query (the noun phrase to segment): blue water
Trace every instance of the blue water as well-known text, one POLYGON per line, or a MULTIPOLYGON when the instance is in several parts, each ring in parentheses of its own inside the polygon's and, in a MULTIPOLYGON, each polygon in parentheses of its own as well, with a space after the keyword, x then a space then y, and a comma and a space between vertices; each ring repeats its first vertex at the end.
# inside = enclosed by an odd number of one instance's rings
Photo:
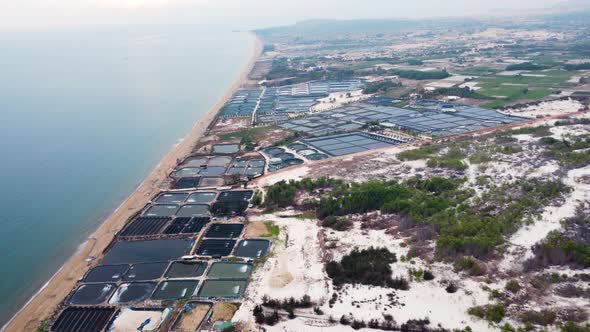
POLYGON ((178 140, 186 135, 194 124, 223 94, 248 62, 254 42, 249 34, 226 31, 214 32, 184 27, 134 27, 130 28, 88 29, 73 32, 59 31, 0 34, 0 263, 2 274, 0 285, 0 322, 4 323, 30 298, 103 220, 141 181, 178 140))

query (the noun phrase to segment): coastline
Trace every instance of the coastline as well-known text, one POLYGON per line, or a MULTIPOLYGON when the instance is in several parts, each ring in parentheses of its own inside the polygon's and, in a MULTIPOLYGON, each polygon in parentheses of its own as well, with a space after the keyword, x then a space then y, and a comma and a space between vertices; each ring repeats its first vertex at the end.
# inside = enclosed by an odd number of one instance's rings
POLYGON ((222 96, 194 125, 186 136, 167 153, 134 191, 113 211, 108 216, 98 227, 76 250, 57 271, 0 330, 9 332, 14 331, 34 331, 42 320, 50 316, 56 308, 70 292, 80 278, 84 275, 91 264, 86 259, 101 257, 103 251, 111 242, 115 233, 123 227, 129 217, 144 206, 158 191, 167 189, 167 182, 168 174, 176 167, 178 159, 183 159, 190 154, 193 148, 202 138, 210 125, 215 119, 220 109, 231 97, 235 91, 248 81, 248 76, 262 51, 262 43, 258 36, 250 31, 254 43, 248 63, 222 96))

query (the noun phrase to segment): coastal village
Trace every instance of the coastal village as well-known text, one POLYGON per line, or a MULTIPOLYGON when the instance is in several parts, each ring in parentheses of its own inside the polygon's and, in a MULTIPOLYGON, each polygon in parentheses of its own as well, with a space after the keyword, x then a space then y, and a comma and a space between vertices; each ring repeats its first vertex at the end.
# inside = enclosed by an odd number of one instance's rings
POLYGON ((163 331, 180 332, 213 331, 499 331, 588 331, 590 303, 590 54, 580 45, 590 37, 570 21, 547 25, 529 21, 516 26, 489 23, 422 25, 394 28, 378 24, 333 28, 330 23, 303 22, 293 26, 255 31, 258 45, 253 63, 222 104, 215 108, 116 212, 77 254, 78 260, 64 267, 40 294, 12 321, 30 331, 163 331))

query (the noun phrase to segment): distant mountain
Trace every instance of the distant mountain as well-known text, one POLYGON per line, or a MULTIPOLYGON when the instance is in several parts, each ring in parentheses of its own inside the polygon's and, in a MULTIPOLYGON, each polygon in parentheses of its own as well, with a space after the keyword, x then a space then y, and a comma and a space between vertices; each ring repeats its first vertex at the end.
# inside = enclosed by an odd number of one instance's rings
POLYGON ((289 33, 324 33, 328 34, 339 33, 344 33, 352 31, 359 33, 375 33, 392 32, 406 30, 414 30, 422 28, 429 28, 436 27, 440 28, 462 26, 468 26, 481 24, 480 21, 473 19, 370 19, 348 20, 324 19, 309 20, 301 21, 294 25, 270 28, 257 30, 256 32, 262 35, 289 33))

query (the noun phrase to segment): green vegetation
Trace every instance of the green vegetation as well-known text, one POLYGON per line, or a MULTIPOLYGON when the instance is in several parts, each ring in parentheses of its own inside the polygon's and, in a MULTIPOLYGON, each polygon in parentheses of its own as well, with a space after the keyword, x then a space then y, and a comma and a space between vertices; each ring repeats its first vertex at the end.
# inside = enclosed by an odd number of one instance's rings
POLYGON ((44 319, 42 320, 41 320, 38 326, 35 330, 35 332, 44 332, 49 330, 49 321, 48 319, 44 319))
POLYGON ((480 76, 491 75, 497 72, 497 70, 492 68, 483 67, 475 67, 467 68, 463 70, 456 72, 461 75, 474 76, 480 76))
POLYGON ((465 156, 459 148, 450 148, 448 152, 441 156, 434 157, 427 161, 427 166, 435 168, 445 168, 453 170, 462 171, 467 169, 467 165, 461 160, 465 158, 465 156))
POLYGON ((468 314, 479 318, 484 319, 492 323, 499 323, 504 317, 505 313, 505 309, 503 303, 498 303, 493 305, 479 306, 475 306, 468 309, 468 314))
POLYGON ((260 192, 259 191, 255 191, 250 202, 253 206, 260 206, 262 203, 262 196, 260 192))
POLYGON ((583 243, 576 242, 567 238, 558 232, 552 230, 536 250, 539 255, 539 251, 548 253, 560 251, 565 255, 559 262, 555 261, 550 263, 560 264, 561 265, 572 263, 586 268, 590 266, 590 245, 583 243))
POLYGON ((574 64, 566 64, 564 67, 564 69, 569 71, 580 70, 586 70, 590 69, 590 62, 584 62, 586 63, 574 64))
POLYGON ((322 221, 322 226, 324 227, 331 228, 337 231, 345 231, 351 228, 353 224, 351 221, 346 218, 342 217, 328 216, 322 221))
POLYGON ((397 154, 397 158, 401 160, 412 160, 425 159, 431 157, 434 153, 438 152, 437 151, 433 146, 427 145, 416 149, 408 150, 401 152, 397 154))
POLYGON ((573 86, 569 81, 572 74, 570 73, 558 70, 548 70, 541 73, 531 72, 524 72, 518 75, 503 75, 483 76, 477 79, 478 85, 481 89, 477 91, 478 94, 495 100, 479 105, 482 107, 495 109, 506 106, 506 104, 516 102, 520 100, 533 100, 543 98, 553 93, 551 89, 561 88, 565 88, 573 86))
POLYGON ((334 285, 338 286, 349 283, 388 287, 405 290, 409 288, 408 283, 405 279, 401 278, 391 279, 392 272, 390 264, 395 263, 397 259, 395 254, 390 252, 385 248, 372 248, 361 250, 354 249, 349 255, 344 256, 340 262, 332 261, 326 264, 326 271, 328 275, 333 281, 334 285))
POLYGON ((544 309, 545 310, 537 311, 533 310, 529 310, 521 314, 520 319, 522 322, 528 325, 534 325, 547 326, 551 325, 555 322, 556 318, 556 313, 550 310, 544 309))
POLYGON ((511 279, 513 280, 510 280, 506 283, 505 288, 508 291, 512 293, 518 293, 522 288, 522 287, 517 280, 511 279))
POLYGON ((379 82, 370 82, 366 83, 364 88, 362 92, 364 94, 371 94, 381 92, 385 92, 391 88, 398 87, 402 86, 401 85, 401 84, 396 82, 390 81, 383 81, 379 82))
POLYGON ((451 76, 447 71, 430 71, 408 70, 395 69, 389 71, 391 74, 396 75, 402 78, 417 80, 432 80, 443 79, 451 76))
POLYGON ((428 99, 435 98, 443 96, 457 96, 462 98, 481 99, 491 99, 490 97, 482 95, 468 87, 453 87, 449 88, 438 88, 433 91, 426 91, 423 93, 424 97, 428 99))
POLYGON ((471 276, 479 276, 485 274, 485 268, 477 263, 473 258, 469 257, 459 257, 455 262, 453 267, 455 272, 464 272, 471 276))
POLYGON ((316 68, 312 70, 297 69, 297 59, 291 59, 291 63, 288 58, 278 58, 273 61, 270 71, 266 76, 266 80, 281 80, 277 83, 268 83, 271 85, 287 85, 300 83, 315 80, 341 80, 348 79, 354 76, 355 71, 349 68, 341 67, 316 68))
POLYGON ((407 58, 406 63, 413 66, 420 66, 424 64, 422 60, 411 58, 413 59, 408 59, 407 58))
POLYGON ((492 253, 496 246, 504 243, 504 237, 511 234, 551 201, 570 189, 558 181, 543 181, 538 179, 522 180, 506 185, 492 187, 480 197, 469 203, 473 191, 459 188, 464 180, 437 177, 422 179, 414 177, 403 182, 393 181, 374 181, 346 184, 341 181, 327 179, 315 180, 305 179, 299 182, 280 182, 269 188, 267 205, 284 206, 292 205, 296 190, 311 191, 319 187, 330 188, 320 195, 320 201, 313 203, 310 207, 315 208, 316 216, 321 220, 331 217, 326 225, 337 225, 339 221, 335 217, 378 210, 387 214, 397 214, 407 217, 413 222, 428 225, 438 236, 436 244, 436 254, 440 257, 450 257, 471 256, 482 258, 492 253))
POLYGON ((271 222, 265 222, 266 232, 262 237, 264 237, 276 239, 279 237, 280 231, 280 227, 271 222))
POLYGON ((281 181, 271 186, 267 191, 265 203, 266 207, 286 207, 294 204, 295 195, 297 190, 303 190, 311 192, 317 189, 342 186, 344 181, 325 177, 320 177, 314 180, 309 178, 305 178, 300 181, 295 181, 291 180, 290 182, 281 181))
POLYGON ((530 71, 537 71, 546 69, 549 67, 529 62, 524 62, 526 63, 514 64, 510 65, 506 67, 505 71, 515 71, 519 70, 530 71))
POLYGON ((267 206, 286 207, 292 205, 294 201, 295 195, 297 188, 289 184, 284 181, 280 181, 269 188, 266 195, 265 205, 267 206))
POLYGON ((222 141, 232 140, 236 139, 240 139, 240 144, 243 145, 246 151, 252 151, 256 145, 255 143, 256 137, 263 137, 277 128, 273 126, 261 126, 247 129, 240 131, 222 134, 219 135, 219 139, 222 141))
POLYGON ((582 326, 570 321, 571 322, 566 322, 561 328, 561 332, 590 332, 590 325, 588 324, 582 326))
POLYGON ((547 155, 559 161, 564 166, 570 168, 578 168, 590 165, 590 135, 574 137, 568 139, 566 138, 559 140, 549 137, 544 138, 541 142, 547 146, 547 155))
POLYGON ((535 137, 541 137, 551 135, 550 126, 537 126, 535 127, 523 127, 516 129, 509 130, 500 132, 496 134, 496 137, 502 138, 507 136, 520 135, 526 134, 531 135, 535 137))

